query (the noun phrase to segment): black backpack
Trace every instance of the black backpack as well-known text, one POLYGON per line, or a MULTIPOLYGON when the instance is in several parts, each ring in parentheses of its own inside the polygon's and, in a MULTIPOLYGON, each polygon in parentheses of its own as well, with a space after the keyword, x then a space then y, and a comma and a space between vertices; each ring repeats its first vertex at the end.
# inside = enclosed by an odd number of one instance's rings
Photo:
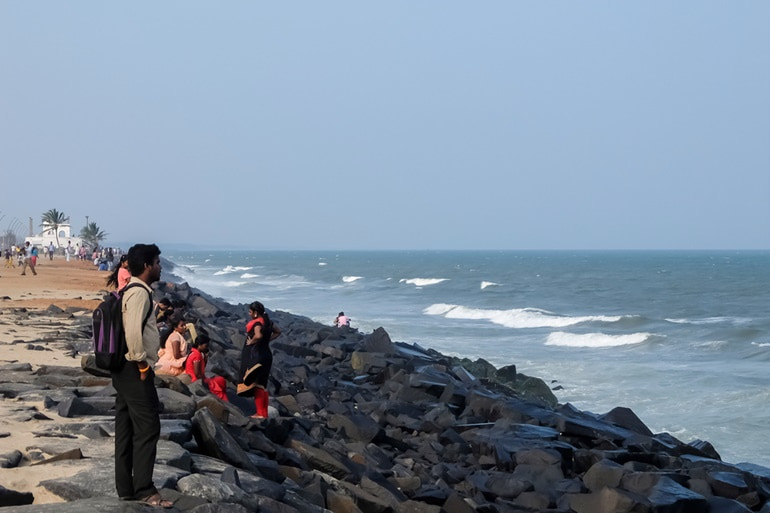
MULTIPOLYGON (((127 289, 136 286, 142 286, 138 283, 131 283, 119 292, 112 292, 108 294, 93 313, 93 336, 95 359, 95 365, 102 369, 117 372, 122 370, 126 361, 125 356, 127 348, 122 318, 122 301, 123 295, 127 289)), ((150 307, 142 323, 142 330, 146 325, 152 311, 152 293, 147 291, 150 296, 150 307)))

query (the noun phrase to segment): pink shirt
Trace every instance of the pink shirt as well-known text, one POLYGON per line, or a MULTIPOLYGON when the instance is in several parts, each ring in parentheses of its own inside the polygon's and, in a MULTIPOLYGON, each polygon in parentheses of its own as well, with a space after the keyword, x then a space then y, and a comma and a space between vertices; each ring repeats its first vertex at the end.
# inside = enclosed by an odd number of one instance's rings
POLYGON ((155 370, 157 374, 163 374, 177 376, 184 372, 184 364, 187 357, 187 342, 183 335, 175 330, 169 335, 164 348, 159 349, 158 354, 158 360, 155 370), (179 347, 181 358, 175 358, 173 348, 176 343, 179 347))
POLYGON ((131 278, 131 275, 128 269, 122 267, 118 270, 117 283, 117 288, 120 292, 129 282, 131 278))

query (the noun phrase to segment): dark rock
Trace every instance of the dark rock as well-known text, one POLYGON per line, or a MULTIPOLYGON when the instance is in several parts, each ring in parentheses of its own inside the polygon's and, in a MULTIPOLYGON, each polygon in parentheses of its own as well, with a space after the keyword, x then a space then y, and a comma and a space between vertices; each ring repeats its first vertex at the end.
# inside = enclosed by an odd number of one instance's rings
MULTIPOLYGON (((707 511, 707 500, 702 496, 686 488, 667 476, 656 476, 650 483, 640 487, 635 486, 632 480, 635 475, 631 474, 623 479, 622 485, 624 489, 644 496, 654 510, 663 511, 707 511)), ((642 482, 637 480, 637 484, 642 482)))
POLYGON ((711 443, 705 441, 699 440, 695 440, 687 444, 691 447, 698 451, 698 453, 702 454, 707 457, 712 459, 721 460, 721 457, 711 443))
POLYGON ((597 492, 604 488, 618 488, 623 477, 631 472, 621 465, 609 460, 601 460, 592 466, 583 476, 583 482, 587 489, 593 492, 597 492))
MULTIPOLYGON (((105 497, 117 497, 114 481, 114 460, 100 460, 98 465, 93 463, 86 469, 72 476, 41 481, 40 486, 69 502, 87 498, 105 497)), ((153 475, 155 485, 159 488, 175 488, 179 479, 188 474, 180 469, 156 463, 153 475)))
POLYGON ((196 411, 196 404, 194 399, 188 395, 166 388, 158 388, 158 395, 162 406, 161 415, 161 419, 190 419, 196 411))
POLYGON ((0 507, 32 504, 34 500, 33 494, 28 492, 20 492, 8 489, 0 485, 0 507))
POLYGON ((707 501, 708 503, 708 513, 750 513, 752 510, 745 505, 739 502, 721 497, 709 497, 707 501))
POLYGON ((382 354, 357 351, 351 354, 351 368, 358 374, 373 374, 381 371, 387 366, 388 362, 385 355, 382 354))
POLYGON ((259 502, 257 499, 236 486, 218 479, 200 474, 191 474, 180 479, 177 484, 177 487, 181 493, 192 496, 201 498, 209 502, 216 503, 231 503, 240 504, 245 507, 248 511, 259 511, 259 502))
POLYGON ((521 480, 509 473, 490 471, 476 471, 468 477, 468 482, 479 492, 483 494, 488 498, 498 497, 511 499, 516 497, 523 492, 534 489, 531 482, 521 480))
POLYGON ((246 452, 232 436, 213 416, 206 407, 197 411, 193 417, 193 435, 201 452, 205 454, 247 470, 256 471, 246 452))
POLYGON ((645 436, 653 436, 652 432, 636 415, 631 409, 623 407, 617 407, 605 414, 599 416, 599 420, 607 422, 645 436))
POLYGON ((557 417, 556 427, 563 435, 577 437, 577 438, 602 439, 621 443, 633 433, 631 431, 601 421, 587 414, 578 414, 574 411, 566 411, 562 408, 561 415, 557 417))
POLYGON ((550 506, 550 499, 545 494, 538 492, 522 492, 512 501, 515 505, 520 506, 529 511, 544 511, 550 506))
POLYGON ((183 445, 192 439, 192 423, 190 420, 182 419, 161 419, 161 433, 160 438, 174 442, 178 444, 183 445))
POLYGON ((289 440, 289 447, 295 451, 306 461, 310 468, 316 469, 339 479, 345 478, 353 472, 351 468, 328 452, 320 448, 311 446, 297 440, 289 440))
POLYGON ((709 472, 707 475, 707 480, 711 487, 715 495, 724 497, 734 499, 743 494, 748 493, 749 488, 742 474, 735 472, 709 472))
POLYGON ((371 353, 381 353, 386 356, 395 354, 395 348, 387 332, 381 327, 379 327, 373 331, 371 335, 365 336, 361 344, 362 350, 371 353))
MULTIPOLYGON (((89 415, 95 415, 105 411, 109 411, 109 406, 106 410, 98 409, 93 405, 85 400, 76 397, 72 397, 58 404, 57 410, 59 415, 66 418, 70 418, 89 415)), ((114 399, 111 404, 114 408, 114 399)))
POLYGON ((515 383, 517 380, 517 373, 515 365, 508 365, 496 370, 493 375, 495 379, 503 383, 515 383))
POLYGON ((158 442, 157 449, 156 462, 181 469, 188 472, 192 472, 192 459, 190 453, 178 444, 167 440, 161 440, 158 442))
POLYGON ((17 467, 23 456, 21 452, 17 450, 15 450, 9 453, 0 454, 0 468, 13 468, 17 467))
MULTIPOLYGON (((623 490, 612 488, 604 488, 597 492, 585 494, 568 494, 564 495, 560 503, 576 513, 608 513, 631 512, 646 512, 650 511, 649 507, 644 499, 639 496, 623 490)), ((705 509, 691 509, 693 513, 697 511, 708 511, 705 509)), ((662 511, 675 511, 673 510, 659 510, 662 511)))
POLYGON ((475 509, 467 502, 457 493, 453 491, 449 496, 443 505, 443 509, 448 513, 474 513, 475 509))
POLYGON ((384 432, 377 422, 367 416, 358 414, 360 415, 331 415, 327 421, 328 425, 331 429, 341 429, 347 438, 354 440, 368 443, 375 442, 384 436, 384 432))

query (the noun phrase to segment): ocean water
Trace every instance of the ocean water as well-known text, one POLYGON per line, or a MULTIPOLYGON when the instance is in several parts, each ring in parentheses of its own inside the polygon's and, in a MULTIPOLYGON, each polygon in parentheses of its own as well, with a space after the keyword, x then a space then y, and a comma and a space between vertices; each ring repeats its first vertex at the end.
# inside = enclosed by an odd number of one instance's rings
POLYGON ((770 252, 728 251, 677 252, 525 251, 397 251, 293 252, 164 250, 164 256, 176 265, 174 273, 195 287, 235 304, 261 300, 268 309, 289 311, 330 325, 338 312, 343 310, 363 333, 383 326, 393 340, 418 344, 452 355, 486 359, 496 366, 515 364, 519 371, 552 382, 558 400, 598 414, 618 406, 630 407, 654 432, 668 432, 686 442, 698 439, 710 441, 726 462, 746 461, 770 467, 770 443, 764 433, 770 418, 770 252))

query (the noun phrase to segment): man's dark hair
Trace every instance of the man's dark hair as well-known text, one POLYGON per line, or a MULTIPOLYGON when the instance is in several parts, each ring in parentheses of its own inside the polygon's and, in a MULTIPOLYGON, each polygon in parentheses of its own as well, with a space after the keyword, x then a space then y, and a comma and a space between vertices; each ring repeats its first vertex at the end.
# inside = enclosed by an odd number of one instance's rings
POLYGON ((140 276, 144 270, 146 265, 152 266, 156 257, 157 257, 162 253, 156 244, 136 244, 130 248, 127 254, 128 266, 132 276, 140 276))

